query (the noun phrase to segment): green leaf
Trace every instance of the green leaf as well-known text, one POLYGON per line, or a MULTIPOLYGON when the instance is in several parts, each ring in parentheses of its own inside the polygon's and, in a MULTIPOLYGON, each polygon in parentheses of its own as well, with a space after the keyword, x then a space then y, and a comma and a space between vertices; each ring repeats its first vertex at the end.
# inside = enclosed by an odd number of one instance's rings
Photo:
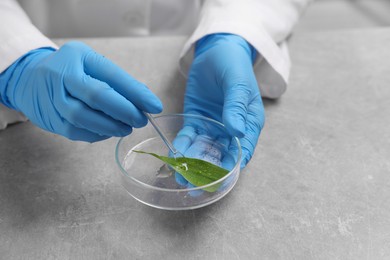
MULTIPOLYGON (((145 152, 143 151, 133 150, 133 152, 150 155, 161 160, 173 168, 177 172, 181 174, 187 181, 196 186, 203 186, 211 183, 220 179, 229 173, 229 171, 225 169, 206 161, 200 159, 181 157, 175 158, 163 156, 158 155, 154 153, 145 152)), ((218 189, 221 184, 219 183, 203 189, 209 192, 214 192, 218 189)))

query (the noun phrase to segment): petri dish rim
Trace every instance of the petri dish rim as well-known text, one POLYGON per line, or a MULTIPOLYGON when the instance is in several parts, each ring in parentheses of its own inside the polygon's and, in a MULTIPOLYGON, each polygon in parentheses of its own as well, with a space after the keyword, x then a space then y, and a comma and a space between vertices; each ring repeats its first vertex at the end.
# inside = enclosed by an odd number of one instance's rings
MULTIPOLYGON (((239 140, 237 137, 233 137, 237 144, 238 150, 237 162, 231 171, 226 175, 222 178, 209 184, 192 188, 178 189, 170 189, 158 187, 153 186, 145 183, 129 175, 126 170, 122 167, 122 163, 119 160, 119 149, 120 145, 125 137, 121 137, 116 145, 115 154, 115 159, 118 166, 123 174, 132 181, 136 182, 138 184, 147 188, 159 191, 174 192, 186 192, 190 191, 199 190, 215 185, 223 181, 231 176, 236 171, 238 167, 240 167, 242 151, 241 150, 241 145, 239 140)), ((194 118, 208 121, 214 123, 223 127, 225 127, 225 125, 213 119, 198 115, 192 114, 183 114, 177 113, 175 114, 168 114, 155 116, 154 118, 157 119, 165 117, 190 117, 194 118)))
POLYGON ((158 209, 173 211, 180 211, 197 209, 210 205, 218 201, 219 201, 227 195, 234 187, 237 181, 237 178, 234 182, 234 184, 220 196, 216 198, 205 203, 196 205, 180 207, 172 207, 162 206, 154 204, 144 201, 132 194, 127 190, 126 191, 130 196, 139 202, 147 206, 149 206, 158 209))

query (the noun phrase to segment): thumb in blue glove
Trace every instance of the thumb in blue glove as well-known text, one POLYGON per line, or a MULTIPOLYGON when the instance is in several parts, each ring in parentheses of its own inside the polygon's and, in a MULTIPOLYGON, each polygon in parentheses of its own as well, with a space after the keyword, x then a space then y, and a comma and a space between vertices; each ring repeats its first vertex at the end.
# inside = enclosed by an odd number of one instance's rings
POLYGON ((0 74, 0 99, 7 106, 23 113, 36 125, 48 131, 62 135, 70 139, 91 142, 103 140, 113 136, 124 136, 130 134, 133 127, 141 127, 147 124, 147 119, 142 112, 157 113, 162 112, 162 105, 159 99, 143 84, 136 80, 123 70, 106 58, 98 54, 85 44, 78 42, 71 42, 56 50, 44 48, 31 51, 12 64, 7 70, 0 74))

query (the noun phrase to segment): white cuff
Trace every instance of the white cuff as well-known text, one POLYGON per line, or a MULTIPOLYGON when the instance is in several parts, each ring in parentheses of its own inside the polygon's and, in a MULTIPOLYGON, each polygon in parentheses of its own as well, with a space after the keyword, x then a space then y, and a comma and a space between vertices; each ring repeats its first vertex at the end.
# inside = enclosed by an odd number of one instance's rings
POLYGON ((32 50, 39 48, 46 47, 58 48, 56 44, 46 37, 40 32, 32 25, 25 25, 25 30, 23 34, 19 35, 14 35, 10 38, 0 43, 0 52, 1 56, 0 63, 0 73, 10 66, 14 62, 20 57, 25 54, 32 50))
POLYGON ((0 104, 0 130, 2 130, 6 128, 8 124, 12 124, 13 123, 27 121, 27 119, 23 114, 19 112, 8 108, 0 104))

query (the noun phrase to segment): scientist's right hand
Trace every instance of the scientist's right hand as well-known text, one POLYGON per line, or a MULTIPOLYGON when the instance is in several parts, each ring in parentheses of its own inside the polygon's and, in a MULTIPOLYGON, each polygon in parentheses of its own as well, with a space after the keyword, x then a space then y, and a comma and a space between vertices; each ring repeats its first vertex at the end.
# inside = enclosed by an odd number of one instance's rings
POLYGON ((157 113, 162 112, 162 105, 159 99, 142 83, 136 80, 122 69, 103 56, 98 54, 85 44, 78 42, 71 42, 66 44, 58 50, 47 48, 38 49, 30 52, 12 65, 0 76, 7 79, 5 92, 6 98, 5 104, 21 112, 26 116, 36 125, 48 131, 62 135, 72 140, 80 140, 90 142, 100 141, 113 136, 125 136, 131 133, 133 127, 141 127, 147 125, 147 119, 142 112, 157 113))

